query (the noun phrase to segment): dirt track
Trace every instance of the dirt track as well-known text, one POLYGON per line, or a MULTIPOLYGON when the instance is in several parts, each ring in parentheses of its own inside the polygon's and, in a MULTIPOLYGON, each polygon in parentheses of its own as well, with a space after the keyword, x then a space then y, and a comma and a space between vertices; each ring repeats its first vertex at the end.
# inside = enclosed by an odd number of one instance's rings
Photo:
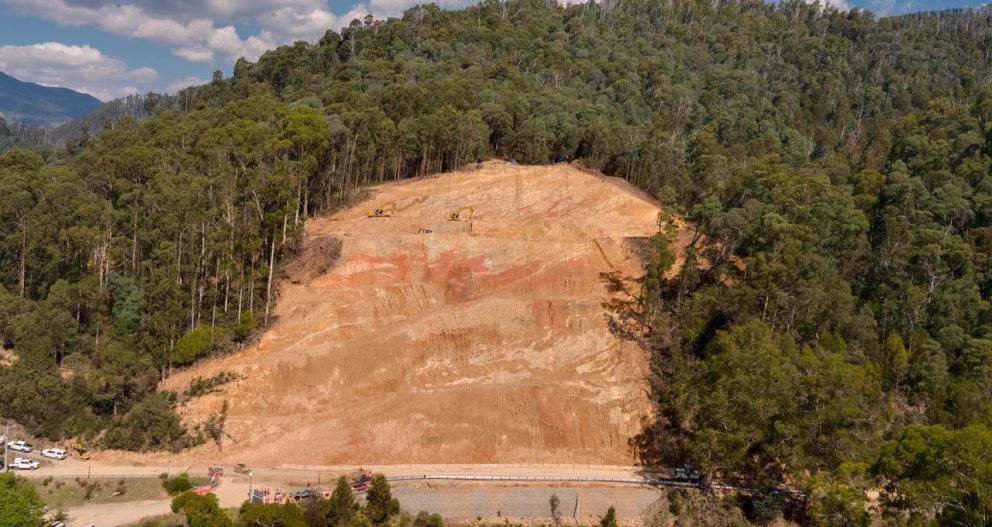
POLYGON ((194 378, 231 370, 246 376, 217 394, 196 399, 184 411, 188 417, 200 420, 227 400, 230 406, 227 430, 231 438, 220 452, 212 444, 189 453, 201 462, 294 463, 491 463, 536 462, 631 464, 635 457, 627 445, 650 412, 646 386, 647 362, 638 347, 614 338, 607 329, 602 302, 608 298, 599 273, 613 271, 638 276, 641 266, 627 240, 656 233, 659 207, 623 182, 566 166, 526 167, 490 162, 477 169, 377 187, 369 202, 308 223, 305 256, 289 267, 274 314, 279 318, 255 346, 234 356, 208 362, 168 378, 163 388, 181 390, 194 378), (463 207, 474 207, 470 221, 446 221, 445 214, 463 207), (368 209, 395 202, 393 216, 368 218, 368 209), (328 240, 341 241, 340 258, 329 261, 328 240))

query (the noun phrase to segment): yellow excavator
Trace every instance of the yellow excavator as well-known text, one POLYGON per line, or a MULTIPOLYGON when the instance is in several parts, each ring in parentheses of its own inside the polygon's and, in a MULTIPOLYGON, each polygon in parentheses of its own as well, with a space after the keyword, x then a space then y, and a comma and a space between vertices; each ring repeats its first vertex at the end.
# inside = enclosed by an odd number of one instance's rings
POLYGON ((395 213, 396 209, 396 203, 393 201, 384 204, 377 208, 373 209, 368 213, 368 217, 391 217, 395 213))
POLYGON ((449 221, 463 221, 467 222, 472 220, 472 216, 474 211, 474 207, 462 207, 456 211, 447 213, 444 218, 449 221))
POLYGON ((72 448, 76 453, 80 459, 89 460, 91 456, 87 448, 83 445, 79 443, 73 443, 72 448))

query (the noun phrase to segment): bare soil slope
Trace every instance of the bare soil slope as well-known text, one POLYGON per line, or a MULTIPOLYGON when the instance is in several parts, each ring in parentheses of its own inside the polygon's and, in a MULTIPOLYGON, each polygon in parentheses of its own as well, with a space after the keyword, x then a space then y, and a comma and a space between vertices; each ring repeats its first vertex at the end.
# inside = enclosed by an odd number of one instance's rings
POLYGON ((223 453, 211 445, 199 448, 203 457, 253 463, 580 463, 625 464, 634 460, 628 444, 649 412, 646 356, 633 344, 616 339, 608 330, 602 302, 608 298, 599 273, 614 270, 637 276, 641 265, 625 240, 656 233, 659 207, 623 182, 563 165, 530 168, 489 161, 473 169, 376 187, 371 200, 334 215, 309 221, 304 258, 286 267, 290 279, 281 284, 275 322, 256 345, 239 354, 201 364, 167 379, 164 388, 181 390, 195 377, 235 370, 246 377, 215 394, 193 400, 184 411, 199 420, 228 400, 230 408, 223 453), (444 215, 463 207, 472 207, 471 221, 448 221, 444 215), (368 217, 369 210, 395 201, 392 217, 368 217))

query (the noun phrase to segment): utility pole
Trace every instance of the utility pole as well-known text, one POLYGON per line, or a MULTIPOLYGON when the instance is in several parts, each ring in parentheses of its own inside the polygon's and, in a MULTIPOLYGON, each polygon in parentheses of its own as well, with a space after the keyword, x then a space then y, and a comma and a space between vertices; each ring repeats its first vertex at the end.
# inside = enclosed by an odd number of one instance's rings
POLYGON ((9 435, 9 431, 10 425, 5 423, 4 444, 4 448, 3 461, 4 471, 9 473, 8 454, 8 445, 10 440, 9 435))

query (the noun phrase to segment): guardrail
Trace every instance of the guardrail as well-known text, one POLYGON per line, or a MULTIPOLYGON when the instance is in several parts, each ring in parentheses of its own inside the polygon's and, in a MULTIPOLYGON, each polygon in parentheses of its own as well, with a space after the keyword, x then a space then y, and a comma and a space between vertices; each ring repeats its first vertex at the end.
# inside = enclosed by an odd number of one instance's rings
MULTIPOLYGON (((417 476, 399 476, 387 477, 387 481, 397 481, 395 482, 434 480, 463 481, 495 481, 518 482, 581 482, 612 483, 693 488, 699 488, 700 484, 689 481, 675 479, 657 478, 623 478, 588 476, 504 476, 462 475, 425 474, 417 476)), ((742 491, 746 488, 729 485, 714 484, 707 487, 721 491, 742 491)))
MULTIPOLYGON (((477 481, 500 482, 544 482, 573 483, 607 483, 690 488, 701 488, 698 483, 683 480, 663 478, 632 478, 589 476, 542 476, 458 475, 436 474, 424 474, 408 476, 390 476, 386 479, 391 482, 432 481, 477 481)), ((151 473, 146 475, 136 474, 64 474, 58 475, 33 473, 33 471, 17 471, 19 476, 32 479, 44 479, 50 477, 57 479, 125 479, 158 478, 159 473, 151 473)), ((746 491, 746 488, 732 485, 712 484, 706 487, 718 491, 746 491)))
POLYGON ((316 465, 304 464, 281 464, 276 468, 299 470, 355 470, 361 468, 394 469, 409 469, 424 468, 435 469, 441 467, 483 469, 487 468, 500 469, 535 469, 554 468, 577 469, 612 470, 621 471, 656 471, 658 468, 640 466, 585 464, 555 464, 519 463, 497 464, 492 463, 486 464, 461 464, 457 463, 441 464, 382 464, 370 462, 366 464, 316 465))
POLYGON ((153 478, 157 479, 160 473, 138 474, 58 474, 37 473, 33 471, 23 470, 11 471, 18 476, 28 479, 43 479, 51 477, 54 480, 77 479, 85 480, 86 479, 144 479, 153 478))

